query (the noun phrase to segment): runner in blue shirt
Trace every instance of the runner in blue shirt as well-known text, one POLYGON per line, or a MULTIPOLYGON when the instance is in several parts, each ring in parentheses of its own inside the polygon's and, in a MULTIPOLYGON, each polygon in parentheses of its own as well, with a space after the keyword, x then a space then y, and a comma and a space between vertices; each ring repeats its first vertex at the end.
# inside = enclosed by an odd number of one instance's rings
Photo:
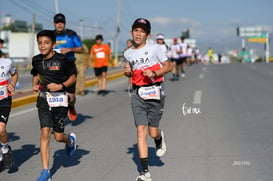
MULTIPOLYGON (((66 56, 70 62, 70 63, 75 64, 76 59, 74 53, 82 53, 83 51, 83 47, 81 42, 77 34, 77 33, 72 30, 68 29, 65 28, 66 20, 64 15, 60 13, 59 13, 54 16, 54 23, 56 39, 56 44, 55 51, 66 55, 66 56)), ((75 108, 76 97, 75 95, 76 83, 71 86, 66 88, 66 92, 67 90, 70 99, 69 100, 69 107, 68 116, 71 121, 75 121, 77 117, 77 114, 75 108)))

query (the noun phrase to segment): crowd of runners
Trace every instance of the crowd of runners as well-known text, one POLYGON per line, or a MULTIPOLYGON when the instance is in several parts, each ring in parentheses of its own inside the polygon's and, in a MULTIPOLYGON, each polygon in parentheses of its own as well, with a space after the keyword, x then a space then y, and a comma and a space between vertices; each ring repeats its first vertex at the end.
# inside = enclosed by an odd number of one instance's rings
MULTIPOLYGON (((172 71, 172 80, 176 81, 186 76, 186 66, 200 62, 200 50, 197 48, 194 49, 184 42, 184 37, 173 39, 173 43, 169 46, 165 44, 163 34, 156 35, 156 43, 150 43, 147 41, 151 36, 151 25, 148 19, 138 18, 132 23, 131 32, 132 39, 127 41, 127 47, 124 51, 123 66, 124 75, 128 77, 130 90, 132 111, 136 127, 137 145, 141 167, 141 171, 135 181, 151 181, 152 177, 148 167, 148 159, 149 161, 147 135, 154 139, 156 154, 159 158, 166 153, 167 147, 164 137, 165 132, 159 128, 165 102, 164 81, 164 75, 172 71)), ((49 166, 50 158, 50 141, 52 134, 57 142, 64 143, 67 154, 72 156, 76 150, 76 134, 72 132, 65 135, 65 121, 67 117, 71 121, 77 120, 76 101, 76 95, 84 95, 82 89, 76 89, 76 83, 81 82, 76 78, 79 73, 79 69, 76 65, 77 60, 75 54, 87 54, 82 42, 80 38, 75 31, 66 28, 66 19, 64 15, 60 13, 53 16, 54 30, 42 30, 36 35, 37 43, 40 53, 32 58, 32 69, 30 73, 32 76, 32 91, 37 94, 37 104, 40 127, 40 153, 42 169, 41 174, 37 176, 37 181, 50 181, 52 177, 49 166)), ((12 94, 15 90, 15 87, 18 80, 18 74, 11 60, 2 53, 1 47, 4 42, 0 39, 0 108, 0 165, 1 169, 10 169, 14 166, 14 161, 11 148, 8 142, 8 136, 6 127, 8 122, 12 101, 12 94)), ((89 57, 85 59, 87 68, 92 65, 98 81, 98 95, 106 95, 106 83, 107 69, 108 65, 112 63, 112 54, 109 45, 103 43, 103 36, 99 34, 95 38, 96 44, 91 47, 89 57)))

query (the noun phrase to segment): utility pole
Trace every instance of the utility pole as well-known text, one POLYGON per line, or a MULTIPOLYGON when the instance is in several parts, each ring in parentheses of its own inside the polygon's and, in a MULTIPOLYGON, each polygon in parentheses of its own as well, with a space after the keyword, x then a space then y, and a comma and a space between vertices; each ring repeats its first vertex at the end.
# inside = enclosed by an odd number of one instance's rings
POLYGON ((60 12, 59 9, 58 0, 55 0, 55 6, 56 14, 60 12))
POLYGON ((36 16, 34 13, 32 16, 32 20, 31 35, 32 35, 31 38, 30 45, 31 43, 30 50, 30 57, 33 57, 35 52, 34 48, 35 46, 35 28, 36 30, 35 26, 36 16))
POLYGON ((117 10, 116 23, 116 27, 115 42, 115 56, 113 64, 114 64, 114 67, 117 67, 118 65, 118 49, 119 41, 120 25, 120 1, 122 0, 117 0, 117 10))
POLYGON ((266 38, 265 51, 266 63, 269 63, 270 50, 269 47, 269 34, 270 33, 266 32, 266 38))
POLYGON ((80 19, 80 34, 82 40, 83 38, 83 19, 80 19))

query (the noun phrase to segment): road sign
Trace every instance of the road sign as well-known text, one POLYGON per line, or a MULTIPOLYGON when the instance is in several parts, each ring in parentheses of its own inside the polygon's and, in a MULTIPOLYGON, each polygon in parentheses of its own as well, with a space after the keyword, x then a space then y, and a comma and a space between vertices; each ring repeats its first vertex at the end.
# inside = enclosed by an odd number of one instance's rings
POLYGON ((265 43, 267 42, 267 38, 266 33, 263 32, 263 34, 262 32, 260 36, 252 36, 248 37, 248 42, 252 42, 265 43))
POLYGON ((244 37, 257 36, 261 36, 262 32, 262 28, 260 27, 238 27, 240 28, 236 30, 239 31, 236 33, 240 35, 238 36, 244 37))

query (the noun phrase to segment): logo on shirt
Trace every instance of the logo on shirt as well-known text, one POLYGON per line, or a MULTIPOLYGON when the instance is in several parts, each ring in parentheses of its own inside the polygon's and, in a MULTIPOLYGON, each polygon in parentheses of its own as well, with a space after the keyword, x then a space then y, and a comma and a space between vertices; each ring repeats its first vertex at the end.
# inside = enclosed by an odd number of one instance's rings
POLYGON ((102 51, 104 49, 102 48, 97 48, 99 49, 94 49, 95 52, 102 51))
POLYGON ((1 77, 6 77, 8 75, 4 73, 6 72, 2 72, 0 76, 1 77))
POLYGON ((49 67, 49 70, 60 70, 60 67, 56 66, 53 66, 49 67))
POLYGON ((65 40, 57 40, 56 43, 56 45, 65 44, 68 42, 65 40))
POLYGON ((53 71, 60 70, 60 66, 61 67, 59 62, 45 62, 45 67, 49 68, 48 69, 53 71))
POLYGON ((146 58, 141 58, 136 60, 132 60, 131 64, 132 62, 132 65, 141 64, 149 64, 150 62, 149 58, 148 57, 146 58))

